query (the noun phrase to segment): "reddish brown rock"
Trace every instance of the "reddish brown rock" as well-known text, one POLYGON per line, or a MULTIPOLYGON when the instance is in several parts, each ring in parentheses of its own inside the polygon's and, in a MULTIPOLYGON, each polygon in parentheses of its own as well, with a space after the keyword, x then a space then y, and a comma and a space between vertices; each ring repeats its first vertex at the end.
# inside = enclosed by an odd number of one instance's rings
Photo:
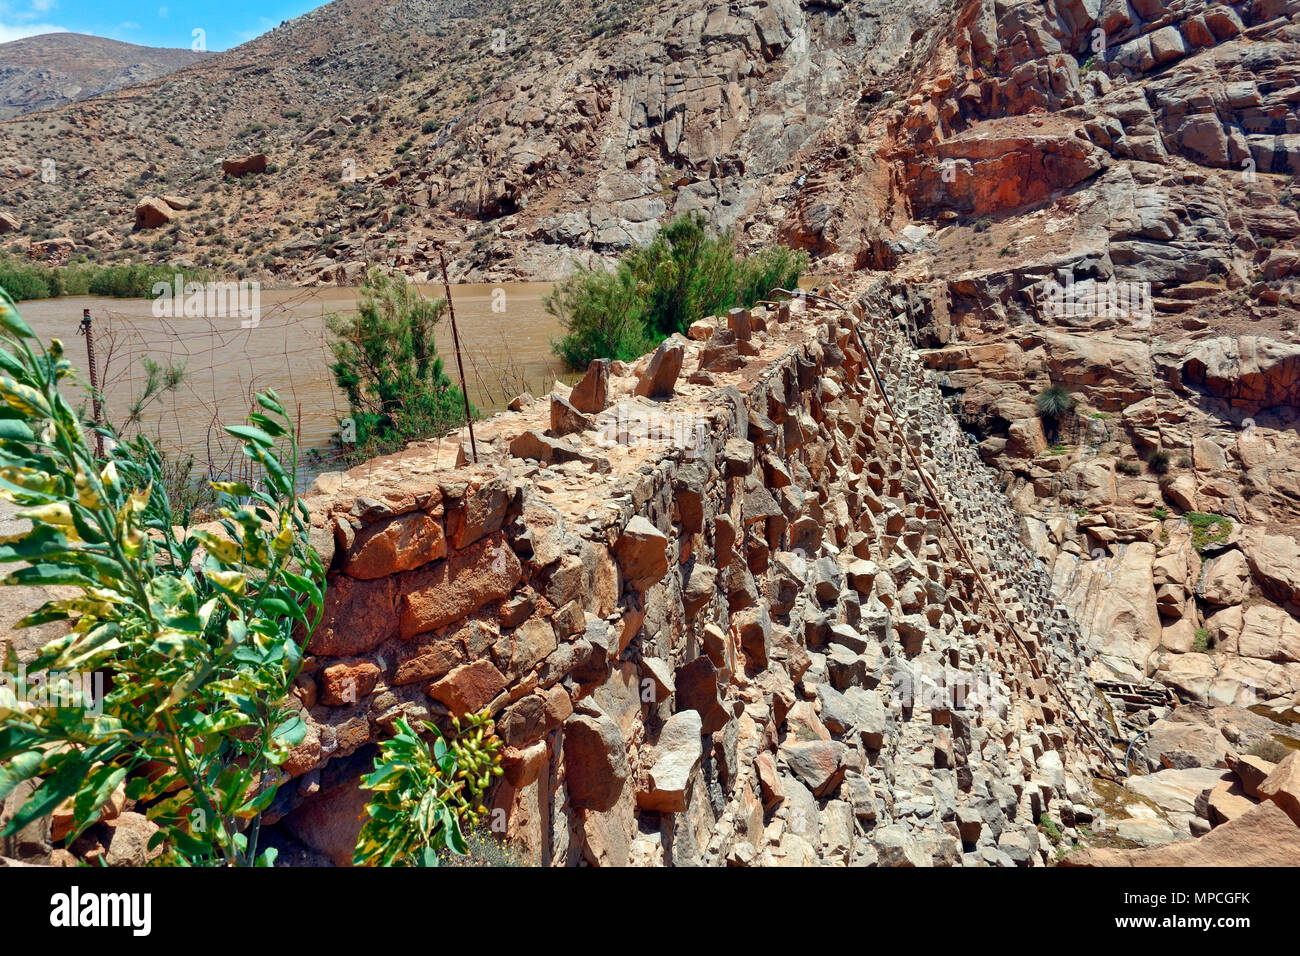
POLYGON ((651 357, 644 370, 639 377, 635 390, 635 395, 652 398, 668 398, 672 396, 676 381, 680 373, 684 356, 684 346, 670 339, 660 345, 651 357))
POLYGON ((596 359, 591 362, 584 376, 573 388, 569 397, 569 403, 580 412, 591 414, 597 414, 604 410, 608 403, 608 379, 610 363, 608 359, 596 359))
POLYGON ((344 575, 333 575, 326 588, 322 618, 312 637, 308 648, 311 653, 326 656, 345 656, 361 654, 373 649, 397 633, 397 618, 394 610, 395 579, 385 578, 368 582, 358 581, 344 575))
POLYGON ((703 733, 712 733, 724 727, 729 717, 721 702, 717 678, 717 669, 707 656, 701 655, 678 669, 675 675, 675 681, 678 710, 694 709, 701 714, 703 733))
POLYGON ((458 642, 449 636, 428 634, 417 637, 412 645, 401 648, 392 680, 393 685, 402 685, 438 679, 464 660, 464 654, 458 642))
POLYGON ((174 217, 171 207, 161 199, 156 197, 144 197, 137 204, 134 211, 134 229, 139 230, 158 228, 166 225, 172 221, 174 217))
POLYGON ((416 568, 447 555, 447 545, 441 521, 423 512, 413 512, 363 528, 356 536, 344 559, 343 569, 349 576, 362 579, 373 579, 416 568))
POLYGON ((239 177, 249 174, 260 174, 266 172, 268 165, 268 156, 260 153, 222 160, 223 173, 230 176, 239 177))
POLYGON ((1297 827, 1300 827, 1300 751, 1293 751, 1279 763, 1257 787, 1259 797, 1274 804, 1287 814, 1297 827))
POLYGON ((565 774, 570 806, 581 809, 608 811, 617 802, 630 771, 622 733, 617 722, 605 715, 596 717, 577 713, 564 723, 564 750, 565 774))
POLYGON ((371 662, 366 661, 353 664, 339 663, 328 666, 322 670, 319 682, 320 702, 328 706, 346 706, 355 704, 370 694, 374 688, 380 673, 378 666, 371 662))
POLYGON ((489 660, 478 660, 456 668, 428 688, 429 695, 443 703, 456 715, 477 712, 494 699, 506 686, 505 678, 489 660))
POLYGON ((452 548, 460 550, 500 529, 514 489, 504 477, 494 475, 490 477, 480 476, 463 485, 449 486, 442 489, 446 504, 446 534, 452 548))
POLYGON ((624 578, 636 590, 644 591, 662 579, 668 570, 667 537, 645 518, 639 515, 630 520, 614 546, 614 551, 624 578))
POLYGON ((493 534, 431 566, 407 573, 402 580, 403 597, 399 601, 400 635, 404 637, 438 629, 469 615, 489 602, 507 597, 521 578, 522 570, 518 559, 500 534, 493 534))
POLYGON ((567 400, 553 392, 550 396, 550 434, 557 437, 561 437, 582 432, 595 427, 595 423, 592 418, 584 414, 567 400))
POLYGON ((287 816, 284 821, 286 828, 299 842, 330 859, 337 866, 351 866, 353 854, 371 793, 360 788, 357 780, 353 780, 316 795, 287 816))
POLYGON ((503 778, 517 788, 525 787, 537 779, 548 758, 549 749, 544 741, 537 741, 523 748, 505 747, 502 753, 503 778))

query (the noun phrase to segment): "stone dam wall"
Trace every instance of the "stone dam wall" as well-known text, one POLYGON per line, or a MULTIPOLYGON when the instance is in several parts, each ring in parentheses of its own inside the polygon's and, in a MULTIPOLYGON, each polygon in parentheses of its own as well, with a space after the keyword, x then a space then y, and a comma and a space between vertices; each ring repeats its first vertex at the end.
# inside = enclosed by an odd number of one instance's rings
POLYGON ((948 412, 901 331, 903 304, 865 294, 846 311, 816 306, 760 308, 699 324, 634 365, 599 365, 575 386, 476 425, 477 465, 458 439, 422 445, 318 482, 309 501, 330 572, 326 617, 312 639, 298 694, 311 731, 285 767, 291 776, 270 816, 304 845, 339 864, 349 861, 365 796, 355 785, 396 716, 445 722, 450 714, 488 707, 505 744, 505 774, 490 796, 494 822, 532 862, 547 865, 1042 865, 1049 853, 1035 825, 1044 812, 1066 828, 1088 819, 1090 774, 1103 766, 1109 718, 1085 675, 1086 653, 1041 568, 1021 543, 1017 518, 948 412), (865 359, 864 344, 878 368, 894 419, 865 359))

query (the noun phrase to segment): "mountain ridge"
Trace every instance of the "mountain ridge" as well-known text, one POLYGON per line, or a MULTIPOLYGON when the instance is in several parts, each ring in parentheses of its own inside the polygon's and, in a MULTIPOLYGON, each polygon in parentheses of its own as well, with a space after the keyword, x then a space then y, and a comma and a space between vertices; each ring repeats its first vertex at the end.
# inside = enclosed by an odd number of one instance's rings
POLYGON ((87 99, 156 78, 212 55, 191 50, 144 46, 92 35, 69 32, 57 32, 24 38, 0 44, 0 119, 34 111, 55 108, 73 101, 87 99))

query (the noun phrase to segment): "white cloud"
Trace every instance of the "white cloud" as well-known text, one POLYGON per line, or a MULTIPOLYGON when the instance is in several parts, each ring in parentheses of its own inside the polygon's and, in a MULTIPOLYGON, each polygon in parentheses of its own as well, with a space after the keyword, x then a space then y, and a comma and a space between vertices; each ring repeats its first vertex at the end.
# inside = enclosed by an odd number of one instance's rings
POLYGON ((157 16, 162 19, 167 19, 169 16, 169 8, 165 5, 160 7, 159 6, 157 16))
POLYGON ((0 43, 8 42, 19 39, 43 34, 63 32, 68 32, 66 28, 49 24, 37 23, 12 26, 0 23, 0 43))
POLYGON ((45 13, 57 6, 57 0, 31 0, 31 6, 33 12, 40 13, 45 13))

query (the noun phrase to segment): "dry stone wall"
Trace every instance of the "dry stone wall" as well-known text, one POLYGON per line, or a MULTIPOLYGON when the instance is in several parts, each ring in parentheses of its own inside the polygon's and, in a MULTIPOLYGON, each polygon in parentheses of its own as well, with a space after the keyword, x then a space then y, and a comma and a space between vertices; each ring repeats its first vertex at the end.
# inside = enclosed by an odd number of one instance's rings
POLYGON ((504 776, 492 795, 493 819, 535 863, 619 865, 1041 865, 1049 855, 1035 824, 1046 812, 1067 829, 1088 819, 1089 781, 1107 746, 1107 717, 1086 676, 1079 637, 1017 533, 1016 517, 946 410, 884 302, 865 297, 852 310, 761 308, 695 326, 634 366, 601 366, 570 394, 561 386, 545 401, 524 400, 477 428, 478 465, 456 441, 426 445, 320 481, 311 502, 323 544, 334 536, 327 618, 312 639, 299 694, 311 732, 291 758, 275 814, 303 844, 346 863, 364 799, 355 784, 396 716, 444 721, 452 714, 488 707, 507 746, 504 776), (877 387, 863 348, 874 357, 889 402, 877 387))

